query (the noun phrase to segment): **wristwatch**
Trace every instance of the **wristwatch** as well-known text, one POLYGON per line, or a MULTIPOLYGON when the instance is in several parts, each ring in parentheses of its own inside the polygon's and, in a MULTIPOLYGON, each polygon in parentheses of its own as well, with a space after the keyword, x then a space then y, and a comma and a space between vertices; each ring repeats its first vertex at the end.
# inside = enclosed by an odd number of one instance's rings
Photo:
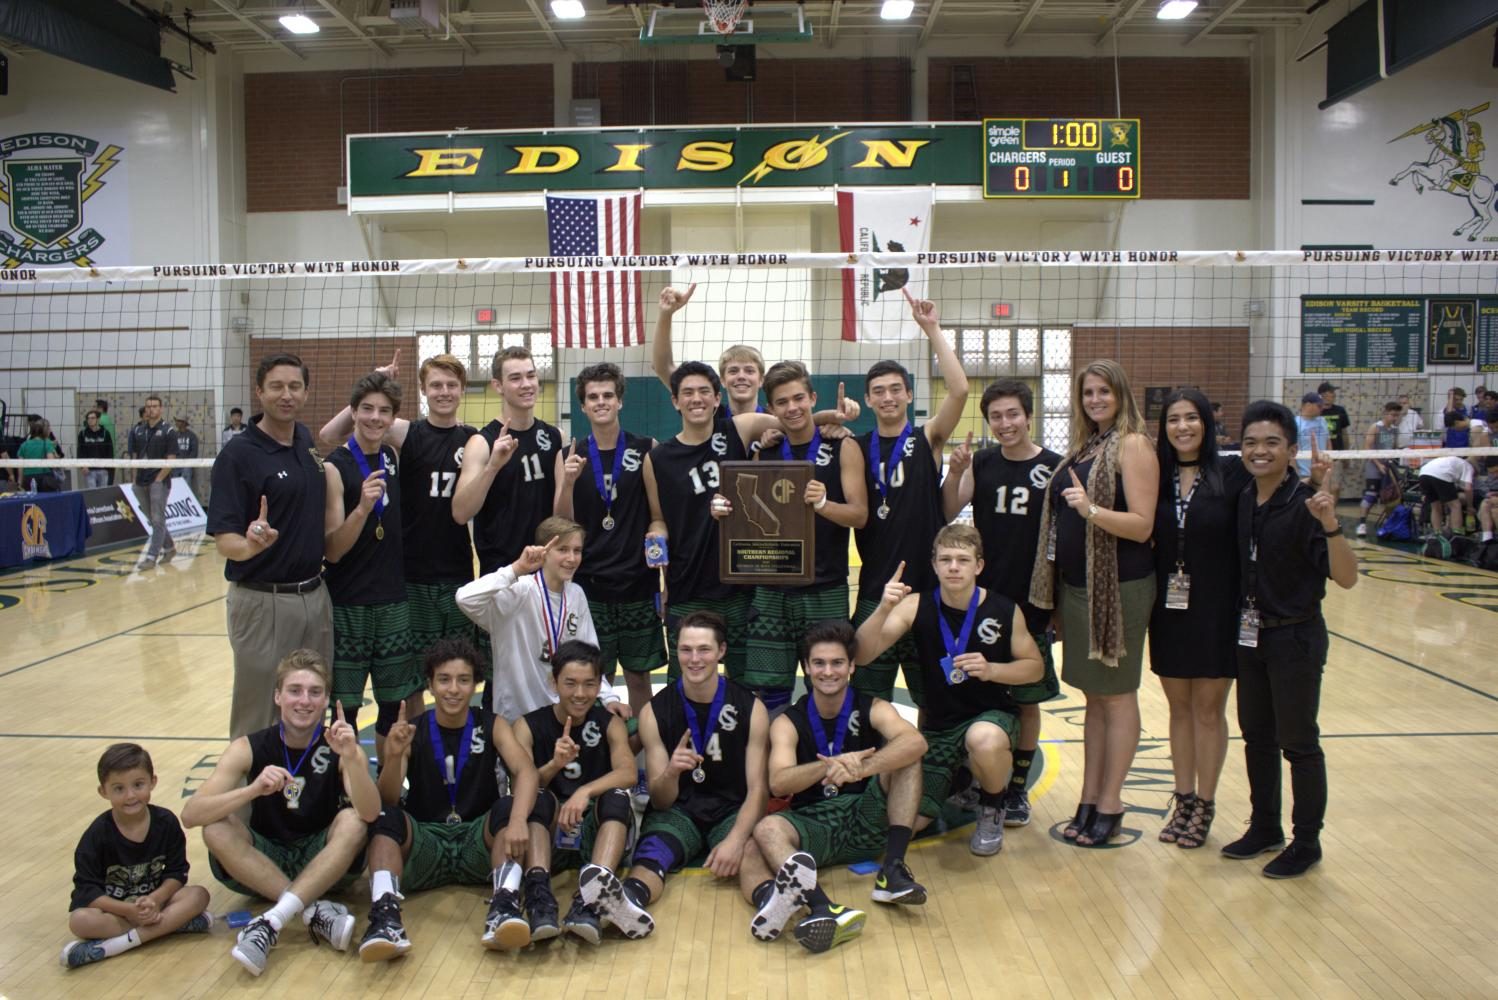
POLYGON ((1086 520, 1090 521, 1094 519, 1101 509, 1094 503, 1090 503, 1086 515, 1086 520))
POLYGON ((1324 530, 1324 537, 1331 538, 1337 537, 1343 535, 1343 527, 1339 524, 1335 529, 1328 531, 1324 530))

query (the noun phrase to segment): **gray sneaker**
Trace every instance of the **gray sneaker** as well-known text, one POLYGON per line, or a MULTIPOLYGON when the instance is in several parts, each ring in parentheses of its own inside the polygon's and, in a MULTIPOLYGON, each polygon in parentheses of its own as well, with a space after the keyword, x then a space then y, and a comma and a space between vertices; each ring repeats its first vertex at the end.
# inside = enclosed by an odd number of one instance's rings
POLYGON ((981 806, 974 831, 970 840, 970 850, 974 855, 989 856, 999 853, 1003 846, 1005 810, 1001 807, 981 806))
POLYGON ((95 939, 72 940, 63 949, 60 956, 61 964, 66 968, 71 969, 102 960, 106 957, 99 940, 95 939))
POLYGON ((252 974, 258 977, 265 969, 268 959, 268 954, 277 942, 278 933, 264 916, 255 919, 239 933, 236 945, 231 950, 231 955, 252 974))
POLYGON ((314 942, 325 941, 337 950, 342 951, 348 950, 356 922, 354 917, 345 905, 318 899, 311 907, 312 915, 307 924, 314 942))

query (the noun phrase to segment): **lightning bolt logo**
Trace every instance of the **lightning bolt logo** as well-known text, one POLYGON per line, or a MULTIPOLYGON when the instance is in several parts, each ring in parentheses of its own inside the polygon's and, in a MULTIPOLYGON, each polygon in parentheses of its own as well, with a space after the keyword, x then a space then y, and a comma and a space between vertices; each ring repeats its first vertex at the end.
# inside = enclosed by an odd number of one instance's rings
POLYGON ((100 179, 118 163, 115 156, 122 152, 121 148, 112 144, 105 147, 94 159, 93 169, 84 183, 81 194, 81 200, 85 202, 95 193, 105 185, 100 179))
POLYGON ((827 150, 835 141, 851 133, 845 131, 832 136, 823 142, 818 134, 806 140, 793 140, 777 144, 766 150, 760 163, 737 183, 741 185, 747 182, 756 183, 776 170, 797 171, 813 168, 823 162, 828 154, 827 150))

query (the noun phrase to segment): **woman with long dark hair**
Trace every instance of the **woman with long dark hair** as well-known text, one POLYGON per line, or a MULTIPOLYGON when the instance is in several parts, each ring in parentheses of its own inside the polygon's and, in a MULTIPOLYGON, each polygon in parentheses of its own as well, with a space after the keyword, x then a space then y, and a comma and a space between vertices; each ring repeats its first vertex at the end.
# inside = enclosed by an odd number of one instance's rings
POLYGON ((1119 833, 1124 810, 1122 788, 1138 744, 1140 725, 1137 693, 1146 631, 1154 598, 1155 574, 1149 542, 1154 529, 1159 479, 1158 460, 1121 364, 1099 359, 1079 370, 1073 387, 1071 452, 1055 471, 1045 495, 1040 538, 1031 585, 1031 604, 1058 609, 1062 636, 1062 680, 1084 691, 1085 701, 1083 789, 1077 813, 1062 835, 1082 847, 1102 846, 1119 833))
POLYGON ((1202 847, 1215 817, 1215 797, 1228 746, 1226 704, 1236 672, 1238 605, 1237 497, 1252 479, 1241 462, 1218 456, 1217 429, 1210 401, 1196 389, 1178 389, 1168 396, 1161 411, 1156 446, 1160 469, 1159 501, 1155 513, 1154 548, 1156 595, 1149 631, 1150 667, 1159 677, 1169 705, 1169 733, 1174 782, 1174 809, 1158 839, 1188 849, 1202 847))

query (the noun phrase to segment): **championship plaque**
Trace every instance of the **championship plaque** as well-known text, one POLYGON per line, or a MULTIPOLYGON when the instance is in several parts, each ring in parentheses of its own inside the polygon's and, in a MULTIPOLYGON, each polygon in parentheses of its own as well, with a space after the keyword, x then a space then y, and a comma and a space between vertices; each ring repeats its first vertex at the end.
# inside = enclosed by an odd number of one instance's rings
POLYGON ((814 474, 811 463, 803 461, 739 461, 722 463, 720 492, 732 503, 732 513, 719 521, 720 549, 720 580, 726 583, 801 586, 813 583, 815 566, 815 512, 805 501, 805 491, 814 474))

